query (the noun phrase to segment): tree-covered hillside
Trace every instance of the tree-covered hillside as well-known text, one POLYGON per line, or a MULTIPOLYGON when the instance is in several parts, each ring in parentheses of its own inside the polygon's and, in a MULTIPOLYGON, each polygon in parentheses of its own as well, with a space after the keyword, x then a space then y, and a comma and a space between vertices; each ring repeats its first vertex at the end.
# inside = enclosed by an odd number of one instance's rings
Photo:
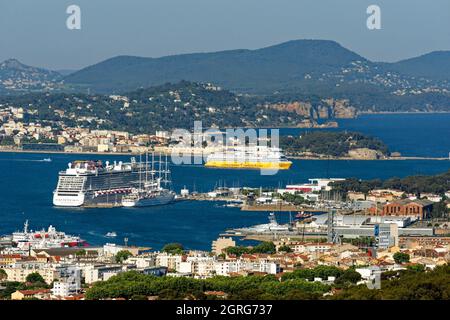
POLYGON ((133 133, 151 133, 157 130, 168 130, 176 128, 192 128, 196 120, 203 121, 203 128, 216 127, 222 128, 235 127, 258 127, 297 126, 306 116, 291 112, 272 108, 264 104, 262 99, 256 97, 240 96, 209 84, 197 83, 183 81, 176 84, 167 84, 129 92, 120 96, 96 94, 38 93, 25 95, 0 97, 0 107, 21 107, 27 110, 24 114, 23 122, 51 122, 51 126, 77 126, 95 129, 106 129, 123 130, 133 133))
POLYGON ((332 183, 333 189, 344 192, 353 191, 366 193, 370 190, 375 189, 391 189, 400 190, 405 192, 414 194, 427 193, 443 194, 449 190, 450 190, 450 171, 444 173, 435 175, 425 176, 424 175, 410 176, 403 178, 394 177, 383 181, 379 179, 371 180, 362 180, 355 178, 349 178, 344 181, 340 181, 332 183))
POLYGON ((292 155, 296 155, 304 153, 311 153, 317 155, 325 155, 337 157, 341 157, 348 156, 348 151, 360 148, 365 148, 378 151, 384 155, 389 155, 388 147, 380 140, 376 138, 367 136, 363 134, 355 132, 341 132, 319 131, 315 131, 313 132, 308 132, 297 137, 289 136, 282 136, 280 139, 280 145, 285 152, 292 155))
POLYGON ((406 75, 417 77, 421 77, 433 79, 440 79, 450 81, 450 51, 436 51, 427 54, 393 63, 386 66, 388 68, 406 75))

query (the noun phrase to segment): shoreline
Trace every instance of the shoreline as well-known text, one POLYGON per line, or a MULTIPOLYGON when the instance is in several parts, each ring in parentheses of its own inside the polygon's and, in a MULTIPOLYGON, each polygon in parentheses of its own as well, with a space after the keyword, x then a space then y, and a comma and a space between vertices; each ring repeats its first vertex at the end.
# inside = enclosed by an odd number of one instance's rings
MULTIPOLYGON (((319 157, 297 156, 289 156, 288 154, 287 158, 294 160, 322 160, 345 161, 349 160, 354 161, 390 161, 423 160, 443 161, 447 160, 450 161, 450 157, 435 157, 413 156, 408 156, 392 157, 376 159, 369 159, 346 157, 319 157)), ((41 154, 48 154, 81 155, 101 155, 124 156, 134 156, 139 155, 139 153, 125 152, 121 153, 113 152, 76 152, 54 151, 25 150, 9 149, 0 149, 0 153, 12 153, 41 154)), ((163 155, 171 155, 171 153, 160 152, 163 155)))
POLYGON ((341 157, 313 157, 291 156, 287 156, 288 159, 303 160, 340 160, 338 161, 345 160, 349 160, 353 161, 357 160, 362 161, 390 161, 413 160, 430 160, 441 161, 450 160, 450 158, 448 157, 434 157, 412 156, 391 157, 376 159, 363 158, 341 157))
MULTIPOLYGON (((377 115, 382 114, 386 115, 395 114, 450 114, 450 111, 382 111, 374 112, 364 111, 360 111, 356 114, 359 115, 377 115)), ((349 118, 352 119, 356 119, 357 117, 353 118, 349 118)))

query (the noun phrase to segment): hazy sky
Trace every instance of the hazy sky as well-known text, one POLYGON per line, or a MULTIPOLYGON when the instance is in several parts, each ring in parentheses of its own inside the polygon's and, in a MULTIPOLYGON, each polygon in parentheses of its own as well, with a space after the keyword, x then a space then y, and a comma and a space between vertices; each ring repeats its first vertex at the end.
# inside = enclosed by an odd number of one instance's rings
POLYGON ((0 60, 16 58, 27 64, 54 69, 71 69, 83 67, 117 55, 133 55, 155 57, 171 54, 213 51, 242 48, 254 49, 294 39, 327 39, 334 40, 367 58, 378 61, 394 61, 437 50, 450 50, 450 0, 69 0, 0 0, 0 60), (366 26, 366 8, 373 3, 381 7, 382 29, 370 31, 366 26), (68 30, 66 26, 66 8, 73 3, 81 7, 81 30, 68 30))

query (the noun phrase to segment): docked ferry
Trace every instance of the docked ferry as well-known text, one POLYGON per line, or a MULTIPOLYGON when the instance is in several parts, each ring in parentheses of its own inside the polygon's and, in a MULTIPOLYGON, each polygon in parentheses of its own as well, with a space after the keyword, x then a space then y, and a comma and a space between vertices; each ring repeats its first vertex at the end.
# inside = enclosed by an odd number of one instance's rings
POLYGON ((86 241, 77 236, 69 235, 63 232, 55 230, 57 229, 51 225, 46 229, 39 230, 37 231, 29 230, 28 219, 24 225, 23 231, 15 231, 10 237, 11 241, 17 248, 22 250, 37 249, 45 249, 67 247, 83 247, 88 245, 86 241))
POLYGON ((247 146, 243 147, 234 147, 226 149, 226 150, 210 154, 207 158, 205 165, 205 167, 226 168, 238 168, 261 169, 267 169, 286 170, 290 168, 292 164, 292 162, 288 160, 282 152, 280 148, 261 146, 247 146))

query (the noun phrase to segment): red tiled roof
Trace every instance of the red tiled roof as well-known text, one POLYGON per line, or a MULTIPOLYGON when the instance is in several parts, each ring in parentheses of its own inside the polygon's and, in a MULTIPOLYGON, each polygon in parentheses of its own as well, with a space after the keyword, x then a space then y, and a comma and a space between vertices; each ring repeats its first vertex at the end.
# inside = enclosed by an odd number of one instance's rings
POLYGON ((222 296, 226 295, 226 293, 222 291, 205 291, 204 294, 207 295, 211 295, 222 296))
POLYGON ((84 294, 78 294, 80 295, 69 296, 64 298, 64 300, 80 300, 84 298, 85 297, 84 294))
POLYGON ((19 254, 2 254, 4 255, 0 255, 0 258, 9 259, 20 259, 22 256, 19 254))
POLYGON ((33 295, 41 293, 48 293, 51 291, 48 289, 39 289, 35 290, 20 290, 18 291, 24 295, 33 295))

